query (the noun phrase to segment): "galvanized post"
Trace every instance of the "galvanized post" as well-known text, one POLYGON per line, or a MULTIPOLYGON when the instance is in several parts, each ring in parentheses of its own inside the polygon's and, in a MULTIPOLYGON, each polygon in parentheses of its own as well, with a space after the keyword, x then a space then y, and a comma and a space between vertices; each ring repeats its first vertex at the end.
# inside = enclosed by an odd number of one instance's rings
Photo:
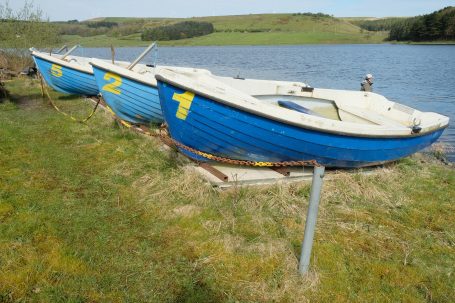
POLYGON ((299 267, 299 271, 301 275, 307 274, 309 267, 311 254, 315 229, 317 218, 323 180, 325 168, 324 166, 315 166, 313 172, 313 177, 308 210, 305 227, 304 236, 301 252, 299 267))

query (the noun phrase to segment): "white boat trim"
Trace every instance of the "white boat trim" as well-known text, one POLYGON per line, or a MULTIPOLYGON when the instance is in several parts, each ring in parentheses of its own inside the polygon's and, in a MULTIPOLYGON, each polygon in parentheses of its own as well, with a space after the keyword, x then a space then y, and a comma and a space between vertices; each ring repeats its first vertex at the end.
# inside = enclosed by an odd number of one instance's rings
POLYGON ((189 68, 185 67, 163 66, 149 66, 142 64, 138 64, 130 71, 125 64, 119 64, 117 63, 113 64, 100 59, 92 58, 89 62, 91 65, 106 71, 114 73, 131 80, 139 82, 148 86, 157 87, 157 83, 155 75, 158 70, 162 68, 170 69, 182 72, 200 73, 207 74, 212 74, 207 70, 203 69, 189 68))
POLYGON ((61 59, 62 55, 54 54, 52 55, 37 51, 32 51, 32 56, 37 57, 50 62, 72 69, 79 71, 84 73, 93 75, 93 70, 89 63, 89 58, 69 55, 63 60, 61 59))

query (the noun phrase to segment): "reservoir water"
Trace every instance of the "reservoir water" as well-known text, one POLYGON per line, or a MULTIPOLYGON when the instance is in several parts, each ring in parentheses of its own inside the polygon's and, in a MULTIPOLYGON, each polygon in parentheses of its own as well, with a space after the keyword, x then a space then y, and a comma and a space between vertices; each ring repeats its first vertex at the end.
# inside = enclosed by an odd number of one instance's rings
MULTIPOLYGON (((369 72, 375 76, 374 91, 394 101, 405 104, 422 111, 434 111, 450 117, 450 123, 440 140, 449 145, 449 159, 455 162, 455 45, 403 45, 381 44, 379 45, 315 45, 293 46, 225 46, 195 47, 159 47, 157 63, 161 65, 170 65, 206 68, 219 75, 264 79, 299 81, 304 82, 314 87, 353 90, 359 90, 363 76, 369 72)), ((128 48, 116 48, 116 59, 131 61, 142 52, 143 48, 128 48)), ((92 57, 111 58, 110 48, 84 48, 77 54, 92 57)), ((152 63, 152 56, 148 56, 143 62, 152 63)))

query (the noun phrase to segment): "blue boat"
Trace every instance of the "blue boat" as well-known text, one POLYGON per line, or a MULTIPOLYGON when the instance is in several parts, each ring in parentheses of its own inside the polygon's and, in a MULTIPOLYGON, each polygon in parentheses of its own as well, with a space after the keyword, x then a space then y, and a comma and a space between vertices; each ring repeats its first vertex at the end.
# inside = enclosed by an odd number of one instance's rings
POLYGON ((59 92, 67 94, 73 94, 87 96, 96 96, 99 92, 92 69, 89 63, 89 59, 83 57, 64 55, 52 54, 32 50, 32 56, 38 69, 48 86, 59 92))
POLYGON ((173 140, 200 152, 194 153, 180 147, 182 152, 194 160, 208 162, 212 155, 233 159, 260 162, 274 162, 315 160, 320 164, 328 167, 349 168, 372 166, 406 157, 430 145, 437 140, 448 125, 449 118, 435 113, 422 112, 388 100, 384 97, 374 93, 311 88, 302 83, 228 78, 206 74, 180 73, 170 70, 163 69, 156 75, 163 114, 173 140))
POLYGON ((92 65, 98 89, 101 93, 105 102, 119 118, 128 122, 136 124, 162 123, 163 119, 155 77, 155 67, 138 64, 131 70, 125 66, 117 64, 113 64, 95 59, 91 59, 90 64, 92 65))

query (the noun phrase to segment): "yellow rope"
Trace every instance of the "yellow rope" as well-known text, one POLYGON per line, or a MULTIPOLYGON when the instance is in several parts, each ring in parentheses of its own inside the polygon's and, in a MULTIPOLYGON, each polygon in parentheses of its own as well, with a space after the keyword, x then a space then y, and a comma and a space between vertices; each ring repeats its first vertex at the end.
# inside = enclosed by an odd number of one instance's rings
POLYGON ((40 75, 41 81, 41 90, 43 94, 47 95, 48 99, 49 100, 51 105, 59 112, 64 115, 76 122, 83 123, 87 122, 90 118, 92 118, 96 111, 99 105, 101 99, 99 97, 95 106, 89 116, 84 119, 80 120, 76 118, 71 115, 64 112, 55 104, 55 102, 50 95, 50 94, 47 88, 43 83, 42 79, 42 75, 40 75))

